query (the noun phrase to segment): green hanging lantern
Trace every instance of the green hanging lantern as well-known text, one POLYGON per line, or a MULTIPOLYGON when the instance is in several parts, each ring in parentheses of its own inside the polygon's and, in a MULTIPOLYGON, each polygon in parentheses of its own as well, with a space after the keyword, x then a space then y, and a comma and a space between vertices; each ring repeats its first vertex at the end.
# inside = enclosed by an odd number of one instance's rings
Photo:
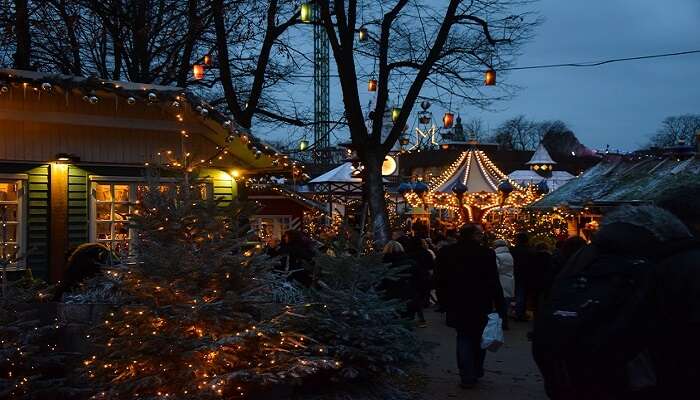
POLYGON ((396 122, 398 119, 400 115, 401 111, 401 109, 397 107, 393 107, 391 111, 391 118, 393 122, 396 122))
POLYGON ((299 146, 299 150, 301 151, 305 151, 309 147, 309 143, 308 140, 304 139, 303 138, 300 142, 299 146))
POLYGON ((301 4, 300 13, 300 17, 301 21, 305 23, 309 23, 312 22, 313 16, 313 4, 311 3, 303 3, 301 4))

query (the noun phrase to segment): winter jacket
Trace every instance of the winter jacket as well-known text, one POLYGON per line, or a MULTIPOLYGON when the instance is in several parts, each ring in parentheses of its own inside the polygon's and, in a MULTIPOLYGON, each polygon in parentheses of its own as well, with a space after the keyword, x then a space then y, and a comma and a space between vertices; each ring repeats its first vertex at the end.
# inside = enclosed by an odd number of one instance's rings
POLYGON ((447 325, 458 330, 471 331, 483 328, 486 322, 487 315, 495 310, 503 310, 503 290, 500 284, 495 252, 475 241, 461 241, 455 244, 446 246, 439 251, 436 261, 437 268, 444 274, 445 292, 446 301, 442 305, 447 309, 447 325))
POLYGON ((505 298, 514 298, 514 274, 513 269, 514 263, 513 258, 504 242, 504 244, 495 248, 496 259, 500 281, 505 298))

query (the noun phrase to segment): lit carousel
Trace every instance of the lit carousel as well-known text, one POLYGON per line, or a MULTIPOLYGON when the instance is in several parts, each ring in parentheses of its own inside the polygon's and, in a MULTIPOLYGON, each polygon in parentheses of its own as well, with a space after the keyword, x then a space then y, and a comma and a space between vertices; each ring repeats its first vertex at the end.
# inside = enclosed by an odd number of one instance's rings
POLYGON ((473 145, 468 150, 461 152, 455 161, 440 175, 431 179, 427 183, 419 179, 411 183, 401 183, 399 190, 413 210, 413 214, 426 216, 429 214, 441 224, 449 226, 459 226, 466 222, 479 222, 486 225, 503 223, 509 219, 517 218, 522 208, 535 201, 548 191, 545 185, 522 185, 512 180, 497 167, 482 150, 473 145))

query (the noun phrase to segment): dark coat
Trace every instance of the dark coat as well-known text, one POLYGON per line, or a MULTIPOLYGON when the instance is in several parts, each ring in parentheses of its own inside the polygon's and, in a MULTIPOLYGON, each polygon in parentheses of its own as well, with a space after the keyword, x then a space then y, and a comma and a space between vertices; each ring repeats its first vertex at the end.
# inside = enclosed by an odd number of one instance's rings
POLYGON ((513 258, 514 264, 513 269, 515 284, 516 288, 527 288, 531 279, 530 275, 532 271, 533 257, 533 251, 529 246, 519 245, 510 249, 510 252, 513 258))
POLYGON ((380 289, 384 291, 387 298, 400 300, 408 302, 414 299, 415 293, 413 281, 417 265, 413 260, 404 253, 384 254, 383 261, 390 264, 389 268, 394 269, 396 273, 394 279, 386 279, 380 284, 380 289))
POLYGON ((470 241, 461 241, 455 244, 443 247, 437 255, 436 264, 444 278, 446 301, 444 305, 447 312, 447 325, 459 330, 468 330, 482 329, 487 319, 487 315, 495 309, 500 310, 504 301, 502 288, 500 284, 495 255, 494 251, 476 242, 470 241))

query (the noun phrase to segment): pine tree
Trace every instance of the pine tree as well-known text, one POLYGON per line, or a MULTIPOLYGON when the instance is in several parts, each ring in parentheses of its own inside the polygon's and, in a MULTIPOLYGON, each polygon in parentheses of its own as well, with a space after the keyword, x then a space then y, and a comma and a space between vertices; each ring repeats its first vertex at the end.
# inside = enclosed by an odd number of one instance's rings
POLYGON ((97 354, 84 360, 87 377, 96 381, 104 398, 158 397, 197 399, 246 397, 269 385, 282 383, 326 369, 337 368, 341 363, 323 353, 310 352, 306 343, 313 341, 304 334, 286 331, 275 316, 285 312, 285 306, 276 302, 276 288, 285 287, 285 277, 273 271, 271 260, 256 253, 247 243, 247 214, 245 207, 235 203, 225 205, 213 200, 200 200, 197 188, 182 184, 165 191, 155 184, 147 190, 131 220, 138 235, 135 246, 138 263, 111 270, 108 275, 119 281, 124 295, 117 309, 106 317, 104 322, 95 332, 97 354))

